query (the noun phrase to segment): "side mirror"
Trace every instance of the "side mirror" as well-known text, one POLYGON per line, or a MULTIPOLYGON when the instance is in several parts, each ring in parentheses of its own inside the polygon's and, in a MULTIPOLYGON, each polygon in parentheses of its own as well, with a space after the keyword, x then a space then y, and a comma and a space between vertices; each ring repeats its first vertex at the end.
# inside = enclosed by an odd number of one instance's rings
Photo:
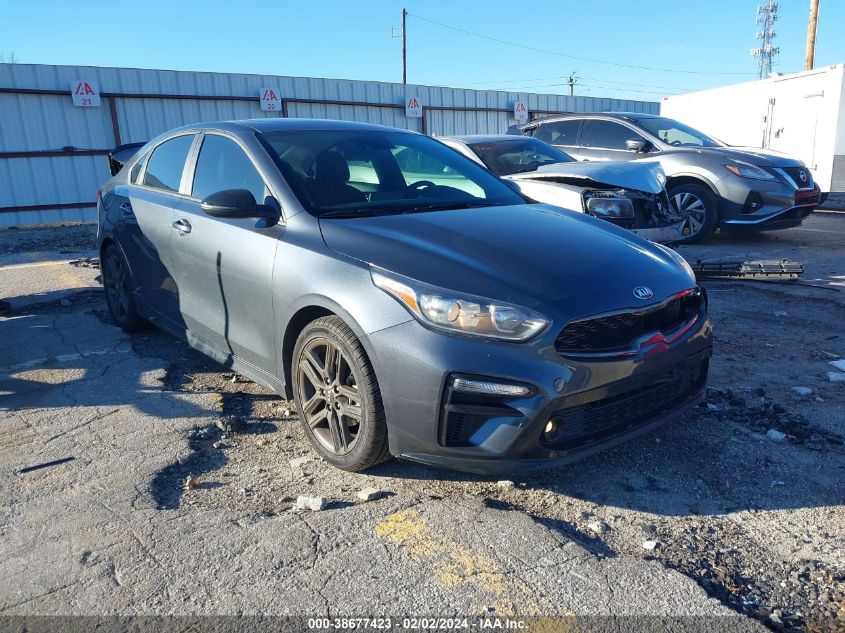
POLYGON ((626 146, 628 150, 640 153, 646 151, 649 145, 649 143, 643 139, 630 139, 626 141, 626 146))
POLYGON ((214 217, 229 218, 261 218, 271 220, 278 220, 278 211, 267 205, 259 205, 250 191, 243 189, 230 189, 217 192, 210 195, 201 202, 201 208, 207 214, 214 217))

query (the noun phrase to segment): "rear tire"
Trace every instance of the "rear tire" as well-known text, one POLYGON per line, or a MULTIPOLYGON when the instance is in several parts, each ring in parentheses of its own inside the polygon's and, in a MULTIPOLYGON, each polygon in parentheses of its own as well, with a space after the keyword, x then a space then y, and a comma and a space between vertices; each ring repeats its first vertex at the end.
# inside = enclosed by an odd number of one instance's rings
POLYGON ((346 471, 362 471, 389 458, 386 422, 380 392, 374 371, 360 342, 343 320, 336 316, 328 316, 316 320, 307 325, 299 335, 293 351, 291 373, 294 398, 306 436, 320 456, 333 465, 346 471))
POLYGON ((686 233, 681 243, 697 243, 709 238, 715 231, 718 225, 718 208, 716 196, 706 187, 702 185, 684 183, 670 188, 668 194, 672 210, 680 214, 686 221, 682 230, 686 233))
POLYGON ((147 324, 139 315, 133 291, 134 285, 126 262, 118 247, 112 243, 105 251, 101 264, 103 283, 106 294, 107 304, 112 317, 121 328, 128 332, 140 330, 147 324))

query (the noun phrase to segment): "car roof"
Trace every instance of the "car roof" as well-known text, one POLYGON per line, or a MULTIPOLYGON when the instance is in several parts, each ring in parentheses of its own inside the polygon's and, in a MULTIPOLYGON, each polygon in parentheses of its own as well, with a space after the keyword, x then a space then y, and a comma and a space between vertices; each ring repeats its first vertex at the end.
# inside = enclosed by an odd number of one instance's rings
POLYGON ((491 134, 485 135, 477 134, 475 135, 460 135, 437 137, 440 140, 455 140, 469 144, 480 143, 513 142, 524 142, 527 137, 510 134, 491 134))
POLYGON ((233 131, 245 131, 250 129, 261 133, 294 130, 345 131, 371 131, 417 133, 410 130, 357 122, 324 119, 280 118, 267 118, 206 122, 187 125, 176 129, 179 130, 219 129, 233 131))
POLYGON ((570 119, 608 118, 613 119, 620 119, 636 121, 636 120, 652 118, 662 118, 661 115, 655 114, 618 111, 612 112, 600 112, 570 113, 558 115, 551 115, 536 119, 523 127, 536 123, 542 123, 570 119))

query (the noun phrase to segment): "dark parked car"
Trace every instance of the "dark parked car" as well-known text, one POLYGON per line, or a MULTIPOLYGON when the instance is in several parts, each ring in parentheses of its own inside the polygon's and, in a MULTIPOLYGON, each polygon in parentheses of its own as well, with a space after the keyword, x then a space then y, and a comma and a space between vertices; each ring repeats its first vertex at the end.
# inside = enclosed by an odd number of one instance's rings
POLYGON ((100 190, 98 239, 108 306, 116 322, 129 331, 151 321, 233 370, 296 401, 306 435, 322 457, 342 469, 361 470, 393 455, 482 473, 565 463, 649 430, 688 409, 703 397, 711 348, 711 329, 704 295, 683 259, 666 247, 652 244, 602 220, 531 204, 486 169, 431 138, 407 131, 354 123, 281 119, 189 125, 150 141, 100 190))
POLYGON ((763 230, 797 226, 820 203, 820 190, 813 180, 810 170, 800 161, 774 151, 752 148, 729 147, 699 131, 667 117, 636 113, 598 113, 553 116, 535 121, 520 128, 521 132, 551 143, 581 161, 659 160, 667 176, 666 188, 673 208, 687 218, 686 241, 699 241, 709 236, 718 228, 763 230))

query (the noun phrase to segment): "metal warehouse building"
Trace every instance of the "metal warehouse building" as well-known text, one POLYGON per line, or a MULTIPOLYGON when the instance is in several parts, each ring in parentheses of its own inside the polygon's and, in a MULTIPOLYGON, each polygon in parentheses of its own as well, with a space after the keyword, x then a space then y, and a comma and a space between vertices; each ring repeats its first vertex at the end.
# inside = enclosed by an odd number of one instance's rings
POLYGON ((564 112, 608 111, 659 112, 659 103, 627 100, 475 90, 375 82, 279 76, 52 65, 0 64, 0 226, 95 220, 95 193, 108 176, 106 152, 122 143, 146 141, 171 128, 194 122, 263 117, 303 117, 353 120, 411 129, 434 135, 505 132, 515 122, 514 105, 523 103, 532 117, 564 112), (278 97, 273 103, 274 110, 262 110, 260 94, 268 88, 278 97), (407 100, 414 97, 423 111, 414 113, 406 111, 407 100))

